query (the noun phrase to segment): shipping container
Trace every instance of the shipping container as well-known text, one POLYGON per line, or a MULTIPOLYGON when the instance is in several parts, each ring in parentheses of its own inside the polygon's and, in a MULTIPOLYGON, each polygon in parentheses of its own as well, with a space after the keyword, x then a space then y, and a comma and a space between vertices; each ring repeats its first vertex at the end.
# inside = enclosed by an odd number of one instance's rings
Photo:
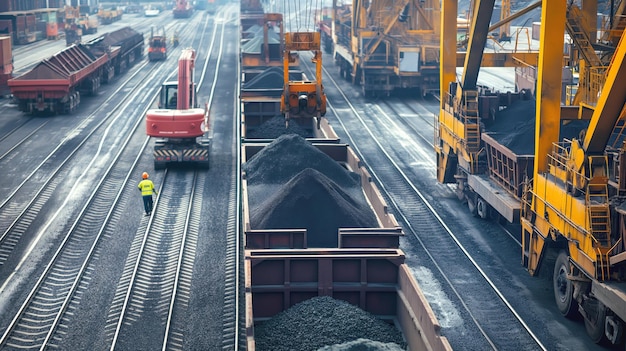
POLYGON ((12 50, 11 38, 7 36, 0 36, 0 73, 4 73, 4 74, 12 72, 13 65, 12 50))

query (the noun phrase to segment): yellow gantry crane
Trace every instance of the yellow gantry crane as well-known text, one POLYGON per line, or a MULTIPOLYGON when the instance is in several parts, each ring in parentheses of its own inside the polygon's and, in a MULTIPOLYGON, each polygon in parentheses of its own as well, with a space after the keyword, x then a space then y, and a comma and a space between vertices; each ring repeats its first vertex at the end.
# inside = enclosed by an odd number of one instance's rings
POLYGON ((375 0, 371 1, 353 0, 350 6, 338 6, 336 0, 333 0, 333 33, 334 59, 340 70, 340 74, 360 86, 364 95, 388 95, 397 89, 418 89, 424 94, 438 90, 439 50, 439 27, 437 21, 439 17, 439 2, 432 0, 421 1, 417 0, 375 0))
MULTIPOLYGON (((595 106, 580 103, 578 116, 584 116, 583 110, 593 110, 586 133, 578 138, 559 140, 559 131, 563 118, 560 102, 561 90, 557 83, 561 81, 562 35, 570 24, 566 19, 569 10, 565 1, 543 1, 540 58, 538 67, 535 169, 531 185, 525 190, 522 223, 523 263, 531 273, 536 275, 545 257, 556 257, 553 274, 555 301, 561 313, 569 317, 579 313, 583 316, 588 335, 596 342, 620 343, 626 320, 626 284, 622 283, 626 278, 626 252, 624 243, 626 239, 626 166, 623 120, 626 97, 626 41, 623 30, 609 64, 606 68, 595 106)), ((596 52, 587 46, 578 49, 587 53, 596 52)), ((588 12, 596 14, 596 7, 587 5, 588 12)))
MULTIPOLYGON (((478 85, 478 77, 481 66, 498 67, 514 67, 522 62, 530 62, 536 64, 538 54, 529 50, 522 52, 509 51, 493 52, 483 52, 493 26, 489 27, 495 0, 481 0, 474 3, 466 52, 457 52, 457 22, 458 4, 457 0, 443 0, 442 5, 440 56, 441 105, 440 112, 435 121, 435 149, 437 156, 437 178, 439 182, 456 184, 457 196, 468 205, 469 211, 483 218, 491 217, 497 214, 510 222, 518 221, 521 208, 519 197, 521 193, 520 182, 528 167, 520 164, 529 162, 526 154, 508 161, 504 158, 512 152, 496 145, 498 150, 493 149, 495 156, 491 157, 488 146, 484 139, 484 124, 495 119, 495 113, 521 100, 528 100, 531 95, 527 92, 496 92, 478 85), (491 183, 491 176, 500 168, 510 170, 510 174, 498 174, 499 184, 505 189, 495 189, 491 183), (464 68, 461 77, 457 82, 456 70, 459 66, 464 68)), ((511 19, 505 19, 500 23, 507 23, 511 19)))

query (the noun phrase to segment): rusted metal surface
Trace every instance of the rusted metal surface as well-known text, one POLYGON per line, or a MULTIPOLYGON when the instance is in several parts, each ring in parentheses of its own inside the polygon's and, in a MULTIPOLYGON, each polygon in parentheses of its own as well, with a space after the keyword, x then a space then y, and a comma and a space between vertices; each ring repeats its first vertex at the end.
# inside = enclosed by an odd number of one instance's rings
POLYGON ((509 149, 499 143, 491 136, 487 133, 483 133, 481 137, 485 144, 487 150, 487 154, 489 171, 489 176, 511 194, 520 199, 523 190, 522 183, 526 177, 532 177, 534 164, 534 155, 518 155, 509 149))
POLYGON ((401 250, 387 249, 331 249, 329 250, 247 250, 245 263, 246 279, 246 325, 248 344, 248 350, 254 350, 254 324, 268 319, 298 303, 317 296, 327 296, 346 301, 387 321, 397 324, 405 336, 410 350, 452 350, 446 338, 440 335, 440 327, 425 298, 404 262, 405 257, 401 250))

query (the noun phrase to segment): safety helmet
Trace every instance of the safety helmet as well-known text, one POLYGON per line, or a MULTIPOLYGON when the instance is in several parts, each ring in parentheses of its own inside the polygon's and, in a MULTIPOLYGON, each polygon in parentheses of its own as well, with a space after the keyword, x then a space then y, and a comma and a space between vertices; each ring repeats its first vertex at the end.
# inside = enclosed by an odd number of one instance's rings
POLYGON ((147 179, 149 176, 147 172, 143 172, 142 177, 143 179, 147 179))

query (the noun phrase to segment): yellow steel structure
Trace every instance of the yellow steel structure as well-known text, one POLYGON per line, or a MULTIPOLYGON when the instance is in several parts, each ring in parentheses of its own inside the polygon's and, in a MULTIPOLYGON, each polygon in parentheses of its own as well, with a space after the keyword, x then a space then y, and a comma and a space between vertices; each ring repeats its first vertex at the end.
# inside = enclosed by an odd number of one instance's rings
POLYGON ((456 28, 457 0, 442 0, 442 11, 440 71, 441 91, 440 113, 435 124, 435 150, 437 154, 437 178, 441 183, 457 183, 457 195, 468 204, 473 213, 485 218, 496 209, 500 217, 522 225, 522 263, 533 276, 545 265, 552 269, 555 301, 560 312, 566 316, 582 315, 588 333, 594 342, 623 343, 622 335, 626 335, 626 212, 626 44, 621 16, 626 10, 626 6, 620 6, 610 32, 603 43, 596 43, 595 13, 597 5, 595 0, 583 1, 580 8, 561 0, 542 0, 542 11, 539 53, 496 55, 483 53, 488 34, 495 26, 488 27, 494 0, 477 0, 473 7, 470 35, 465 56, 456 52, 456 28), (483 130, 491 110, 509 107, 502 104, 489 105, 490 99, 502 101, 502 96, 482 89, 476 84, 480 66, 499 63, 503 66, 526 65, 537 67, 534 155, 519 155, 498 142, 483 130), (581 83, 586 93, 596 95, 594 99, 577 98, 571 106, 562 106, 565 35, 567 31, 574 47, 572 61, 587 71, 581 83), (561 128, 573 120, 585 120, 589 124, 577 137, 561 140, 561 128), (463 57, 463 74, 460 80, 456 80, 456 68, 463 57), (519 169, 520 160, 531 164, 519 169), (619 27, 621 39, 615 40, 619 27), (513 187, 523 178, 520 188, 513 187))
POLYGON ((333 30, 334 58, 340 69, 341 75, 361 86, 364 95, 389 95, 396 89, 417 89, 424 93, 439 90, 439 26, 440 8, 439 1, 433 0, 420 1, 416 0, 353 0, 351 6, 338 6, 335 0, 333 0, 333 30))
POLYGON ((480 121, 478 113, 478 93, 477 82, 479 69, 482 61, 484 47, 487 40, 489 24, 495 0, 483 0, 474 2, 473 17, 471 22, 470 35, 466 52, 462 80, 456 85, 456 40, 449 40, 456 37, 456 11, 458 4, 456 0, 443 0, 442 5, 442 29, 440 58, 441 64, 441 107, 439 116, 435 147, 437 155, 437 177, 439 182, 446 183, 454 183, 458 180, 457 165, 472 173, 476 170, 480 145, 480 121))
MULTIPOLYGON (((265 68, 275 66, 281 66, 283 63, 282 53, 284 52, 284 28, 283 15, 280 13, 250 13, 245 16, 245 20, 242 16, 242 23, 247 21, 247 25, 257 24, 262 27, 262 39, 252 38, 247 38, 254 41, 263 40, 260 46, 251 51, 242 50, 241 54, 241 65, 246 68, 265 68), (272 40, 270 31, 276 30, 274 28, 278 28, 278 33, 275 33, 276 37, 281 41, 277 44, 269 44, 272 40), (275 45, 279 46, 278 50, 271 49, 269 45, 275 45)), ((299 56, 294 54, 289 64, 293 67, 299 66, 299 56)), ((247 46, 244 42, 243 47, 247 46)))
MULTIPOLYGON (((545 0, 542 6, 542 20, 538 69, 534 174, 524 193, 521 223, 522 227, 522 262, 532 275, 537 274, 545 257, 555 257, 553 276, 553 282, 556 305, 562 314, 569 317, 579 313, 583 316, 587 332, 594 342, 608 341, 613 344, 620 343, 626 320, 626 286, 620 282, 626 280, 626 206, 626 147, 624 143, 624 123, 622 119, 626 101, 626 42, 623 31, 610 62, 602 75, 603 82, 594 107, 579 103, 579 111, 592 111, 587 131, 578 138, 560 140, 559 132, 563 117, 561 104, 561 59, 563 55, 563 35, 566 28, 572 33, 572 8, 565 2, 557 0, 545 0), (616 139, 621 143, 615 148, 616 139)), ((580 37, 574 40, 585 63, 601 64, 588 38, 590 34, 595 36, 595 28, 581 26, 576 30, 580 37)), ((578 12, 576 23, 582 23, 585 16, 578 12)))
MULTIPOLYGON (((537 127, 535 167, 537 171, 533 178, 533 188, 526 211, 533 220, 523 219, 524 233, 530 235, 524 246, 529 248, 527 267, 532 274, 536 271, 544 241, 548 238, 555 240, 566 232, 571 255, 587 276, 602 280, 610 278, 608 255, 614 248, 609 236, 610 231, 608 159, 604 152, 610 137, 622 113, 626 96, 626 66, 624 62, 626 44, 618 46, 608 71, 605 83, 584 139, 565 140, 557 143, 559 125, 560 107, 554 93, 559 89, 539 87, 537 117, 537 127), (539 212, 541 216, 530 216, 539 212)), ((554 71, 554 67, 547 67, 549 58, 540 62, 540 74, 542 78, 538 83, 544 85, 558 77, 549 77, 550 68, 554 71)), ((562 54, 554 51, 554 55, 562 54)))
POLYGON ((572 105, 579 105, 582 103, 593 105, 596 103, 599 90, 604 81, 606 66, 608 62, 604 62, 596 52, 594 45, 596 42, 596 20, 595 15, 597 11, 596 1, 584 1, 581 8, 573 4, 568 6, 566 25, 567 31, 576 49, 573 58, 573 64, 578 67, 579 75, 579 82, 577 90, 571 102, 572 105))
MULTIPOLYGON (((525 52, 505 51, 494 53, 485 53, 484 48, 495 25, 490 27, 495 0, 482 0, 474 2, 466 46, 466 52, 456 52, 457 19, 458 5, 457 0, 443 0, 442 5, 441 18, 440 63, 441 101, 440 112, 435 123, 435 149, 437 156, 437 180, 442 183, 457 183, 457 196, 468 205, 469 210, 483 218, 499 215, 510 222, 519 220, 521 205, 519 201, 521 178, 526 172, 526 165, 530 164, 527 157, 517 166, 518 156, 511 160, 505 160, 501 157, 490 157, 486 147, 483 126, 485 122, 495 120, 497 112, 518 101, 528 101, 531 95, 526 92, 502 93, 492 91, 478 85, 478 74, 482 66, 499 67, 516 67, 525 62, 536 64, 539 55, 528 48, 525 52), (496 163, 504 165, 511 174, 498 176, 506 188, 505 192, 494 189, 488 180, 488 174, 496 163), (456 78, 456 70, 459 66, 463 67, 463 74, 458 82, 456 78)), ((523 9, 517 13, 500 21, 497 25, 502 25, 530 10, 523 9)), ((513 152, 496 146, 498 155, 509 155, 513 152)), ((536 8, 538 4, 534 3, 529 7, 536 8)))
POLYGON ((287 122, 292 118, 317 118, 318 127, 322 116, 326 114, 326 98, 322 83, 322 65, 321 36, 319 32, 292 32, 285 35, 284 66, 284 90, 281 102, 281 111, 284 115, 287 122), (293 59, 292 53, 298 51, 313 51, 313 56, 312 61, 316 66, 316 75, 315 80, 311 80, 293 81, 289 79, 289 67, 293 59))

